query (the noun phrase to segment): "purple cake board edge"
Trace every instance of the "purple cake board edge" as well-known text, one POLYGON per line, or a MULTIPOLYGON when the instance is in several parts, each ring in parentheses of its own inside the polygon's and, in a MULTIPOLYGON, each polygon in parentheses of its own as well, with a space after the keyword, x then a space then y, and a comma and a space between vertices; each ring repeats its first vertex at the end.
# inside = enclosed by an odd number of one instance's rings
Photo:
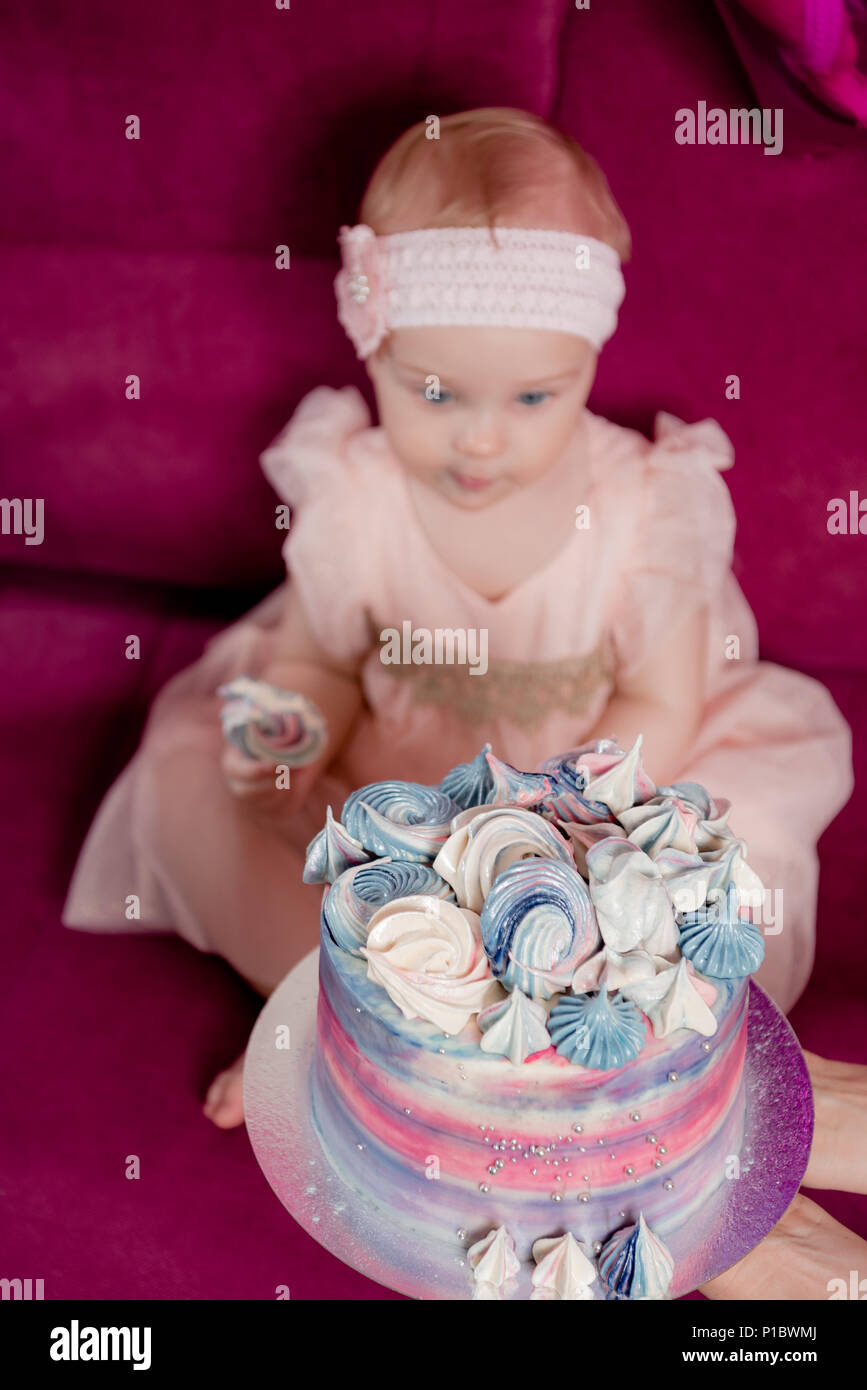
MULTIPOLYGON (((421 1240, 410 1231, 388 1222, 384 1213, 362 1198, 331 1166, 312 1123, 309 1099, 309 1072, 315 1046, 319 948, 298 963, 271 995, 258 1018, 247 1049, 243 1086, 247 1128, 254 1154, 275 1195, 303 1229, 341 1261, 386 1287, 416 1299, 471 1299, 472 1279, 461 1247, 421 1240), (275 1047, 275 1029, 289 1026, 291 1047, 275 1047)), ((800 1046, 788 1020, 754 981, 750 981, 745 1077, 746 1120, 738 1178, 725 1179, 700 1214, 667 1242, 676 1266, 670 1297, 679 1298, 736 1264, 764 1238, 786 1211, 803 1180, 813 1139, 813 1090, 800 1046)), ((530 1297, 530 1271, 525 1265, 507 1293, 509 1299, 530 1297)))

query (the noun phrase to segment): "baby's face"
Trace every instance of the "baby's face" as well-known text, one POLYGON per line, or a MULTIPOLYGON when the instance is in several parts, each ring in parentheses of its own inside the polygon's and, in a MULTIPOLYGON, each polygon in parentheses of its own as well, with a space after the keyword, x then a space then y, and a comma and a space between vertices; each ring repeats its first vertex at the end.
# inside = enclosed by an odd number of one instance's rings
POLYGON ((575 335, 550 331, 481 326, 439 327, 395 329, 367 365, 375 389, 380 422, 394 452, 407 471, 464 509, 480 509, 537 480, 562 454, 578 424, 593 382, 597 355, 589 343, 575 335))

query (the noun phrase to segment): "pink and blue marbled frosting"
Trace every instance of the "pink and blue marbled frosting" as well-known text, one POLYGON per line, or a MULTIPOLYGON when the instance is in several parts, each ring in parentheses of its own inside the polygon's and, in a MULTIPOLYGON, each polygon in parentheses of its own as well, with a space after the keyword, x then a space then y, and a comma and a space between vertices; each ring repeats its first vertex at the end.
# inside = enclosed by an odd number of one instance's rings
MULTIPOLYGON (((663 1298, 672 1263, 665 1242, 712 1201, 742 1143, 749 975, 761 957, 763 938, 740 904, 759 884, 744 860, 746 847, 727 827, 728 803, 714 801, 695 783, 657 789, 642 770, 638 745, 627 753, 602 740, 523 773, 498 761, 488 749, 431 788, 395 782, 359 789, 309 846, 306 879, 330 884, 323 896, 317 1042, 311 1078, 313 1122, 330 1163, 388 1223, 463 1252, 471 1240, 486 1271, 496 1259, 547 1260, 559 1273, 598 1257, 599 1286, 607 1298, 663 1298), (550 1237, 575 1238, 553 1251, 550 1237)), ((486 1282, 476 1296, 502 1296, 486 1282)))
POLYGON ((471 1023, 459 1037, 446 1037, 431 1024, 405 1018, 380 987, 367 979, 365 960, 346 954, 322 931, 317 1044, 312 1077, 314 1120, 330 1162, 390 1220, 403 1221, 459 1248, 458 1229, 474 1238, 504 1224, 515 1239, 519 1259, 528 1259, 533 1241, 561 1227, 591 1245, 638 1217, 639 1211, 662 1239, 704 1204, 723 1180, 726 1157, 739 1151, 744 1119, 742 1076, 746 1041, 748 980, 723 981, 713 1011, 719 1026, 711 1041, 686 1030, 655 1040, 648 1023, 645 1051, 627 1066, 604 1073, 569 1063, 551 1048, 519 1067, 479 1052, 479 1030, 471 1023))

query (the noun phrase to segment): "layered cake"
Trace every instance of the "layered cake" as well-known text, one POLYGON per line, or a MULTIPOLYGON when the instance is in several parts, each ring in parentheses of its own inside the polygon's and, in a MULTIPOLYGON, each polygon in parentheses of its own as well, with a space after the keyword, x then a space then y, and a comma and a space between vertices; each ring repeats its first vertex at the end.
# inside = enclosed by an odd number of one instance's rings
POLYGON ((530 773, 497 760, 489 745, 434 786, 402 782, 373 783, 354 792, 309 845, 304 880, 323 884, 317 1042, 311 1076, 313 1121, 328 1161, 382 1219, 463 1255, 474 1297, 505 1297, 521 1264, 529 1261, 535 1298, 666 1298, 675 1269, 668 1241, 713 1198, 743 1140, 748 983, 764 954, 762 933, 751 917, 763 890, 728 822, 730 806, 694 782, 655 787, 640 764, 640 740, 627 752, 605 739, 550 759, 530 773))

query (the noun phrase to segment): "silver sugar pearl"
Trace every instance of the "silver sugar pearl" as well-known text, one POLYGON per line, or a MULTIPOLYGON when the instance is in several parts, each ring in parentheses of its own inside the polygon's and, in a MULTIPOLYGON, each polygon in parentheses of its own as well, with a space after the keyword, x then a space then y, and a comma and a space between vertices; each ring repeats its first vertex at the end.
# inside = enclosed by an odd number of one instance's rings
POLYGON ((493 1165, 489 1165, 487 1170, 490 1174, 494 1175, 498 1172, 496 1165, 492 1164, 493 1165))
POLYGON ((658 1139, 656 1135, 652 1134, 648 1134, 646 1138, 646 1142, 654 1145, 658 1143, 658 1139))
POLYGON ((639 1112, 635 1111, 631 1113, 630 1118, 633 1121, 639 1121, 641 1117, 639 1112))
POLYGON ((404 1113, 407 1115, 411 1115, 411 1108, 404 1107, 404 1113))
POLYGON ((663 1185, 665 1190, 671 1190, 674 1188, 674 1184, 671 1180, 667 1180, 663 1185))
POLYGON ((466 1239, 466 1231, 462 1228, 458 1228, 456 1232, 457 1237, 460 1241, 466 1239))
POLYGON ((531 1174, 531 1175, 536 1176, 538 1171, 535 1167, 530 1170, 531 1174))
POLYGON ((634 1172, 634 1165, 629 1165, 625 1167, 625 1173, 631 1176, 634 1172))
POLYGON ((662 1160, 658 1159, 657 1159, 655 1160, 654 1161, 654 1167, 658 1168, 662 1166, 662 1160))
POLYGON ((665 1145, 660 1145, 657 1151, 661 1154, 667 1153, 667 1149, 665 1145))
POLYGON ((709 1052, 711 1049, 711 1045, 709 1041, 705 1040, 701 1044, 701 1049, 705 1052, 709 1052))
POLYGON ((578 1201, 582 1203, 587 1203, 589 1200, 589 1194, 585 1193, 580 1193, 578 1199, 578 1201))
POLYGON ((364 1151, 364 1144, 360 1142, 356 1144, 356 1148, 360 1151, 364 1151))
POLYGON ((575 1133, 579 1133, 583 1132, 583 1125, 579 1123, 574 1123, 572 1128, 575 1133))
POLYGON ((490 1189, 489 1185, 480 1182, 479 1187, 479 1191, 485 1194, 489 1193, 490 1189))
POLYGON ((562 1200, 562 1194, 558 1192, 551 1192, 551 1200, 558 1202, 562 1200))
POLYGON ((668 1073, 668 1078, 667 1078, 669 1082, 677 1082, 679 1079, 679 1073, 674 1070, 668 1073))
POLYGON ((597 1255, 600 1253, 603 1247, 603 1242, 600 1240, 595 1240, 592 1245, 593 1253, 597 1255))

